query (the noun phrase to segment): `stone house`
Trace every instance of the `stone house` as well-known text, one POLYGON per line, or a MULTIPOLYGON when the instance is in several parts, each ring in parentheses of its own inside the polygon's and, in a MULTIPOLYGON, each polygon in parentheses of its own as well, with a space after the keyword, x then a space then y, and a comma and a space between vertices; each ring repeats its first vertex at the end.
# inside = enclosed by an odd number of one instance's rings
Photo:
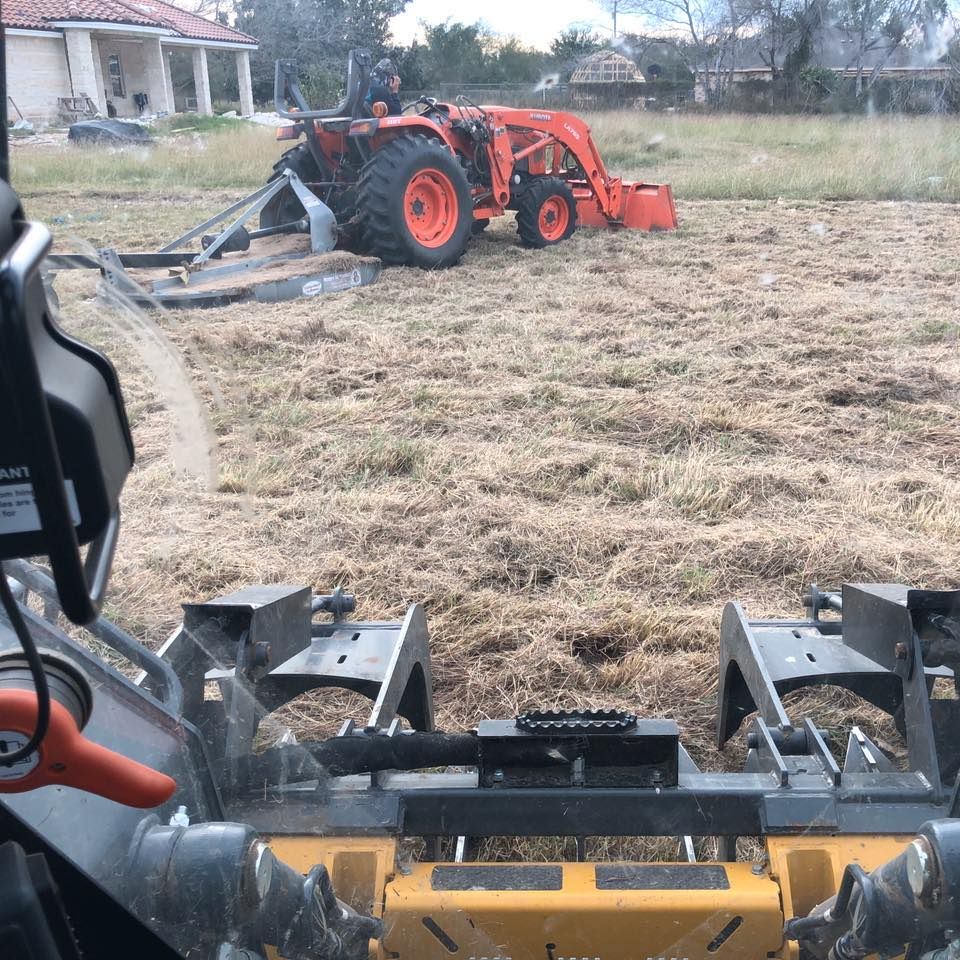
POLYGON ((242 114, 253 113, 249 53, 258 47, 257 39, 159 0, 1 0, 0 15, 6 33, 6 72, 4 94, 9 97, 8 114, 15 119, 20 115, 37 123, 55 119, 70 99, 88 97, 99 114, 126 117, 176 111, 170 57, 187 54, 192 60, 196 111, 204 115, 213 113, 207 55, 208 51, 231 52, 235 58, 242 114))

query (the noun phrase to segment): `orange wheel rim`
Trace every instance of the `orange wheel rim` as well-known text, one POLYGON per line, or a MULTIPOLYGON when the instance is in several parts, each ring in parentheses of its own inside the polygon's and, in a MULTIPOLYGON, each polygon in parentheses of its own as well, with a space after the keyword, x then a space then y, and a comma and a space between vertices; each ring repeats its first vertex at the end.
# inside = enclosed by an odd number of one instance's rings
POLYGON ((404 212, 406 224, 414 239, 424 247, 435 248, 442 246, 450 240, 456 229, 459 213, 459 202, 455 188, 449 177, 434 167, 418 171, 407 185, 404 196, 404 212))
POLYGON ((568 227, 570 217, 568 205, 562 196, 556 195, 548 197, 541 207, 539 217, 539 227, 542 237, 548 241, 554 241, 562 238, 568 227))

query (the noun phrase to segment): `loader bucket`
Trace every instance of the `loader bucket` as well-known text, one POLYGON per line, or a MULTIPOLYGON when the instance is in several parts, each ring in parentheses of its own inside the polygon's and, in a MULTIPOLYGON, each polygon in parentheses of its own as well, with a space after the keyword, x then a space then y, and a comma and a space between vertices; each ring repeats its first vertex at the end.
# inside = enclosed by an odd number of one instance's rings
POLYGON ((623 187, 624 205, 622 220, 623 225, 628 228, 646 230, 672 230, 677 228, 678 224, 671 188, 667 185, 636 183, 629 184, 625 183, 623 187))
POLYGON ((672 230, 677 228, 678 223, 671 189, 669 185, 638 183, 622 183, 619 217, 611 219, 604 215, 596 198, 588 189, 576 190, 579 226, 599 228, 620 227, 650 231, 655 230, 672 230))

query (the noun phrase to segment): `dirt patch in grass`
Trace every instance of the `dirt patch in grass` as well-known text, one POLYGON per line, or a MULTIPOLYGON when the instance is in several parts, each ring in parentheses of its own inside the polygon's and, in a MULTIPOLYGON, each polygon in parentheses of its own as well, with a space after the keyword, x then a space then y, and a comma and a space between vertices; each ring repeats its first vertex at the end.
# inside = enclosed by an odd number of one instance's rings
MULTIPOLYGON (((935 587, 953 586, 960 561, 960 508, 957 326, 960 224, 954 208, 938 203, 681 202, 682 229, 675 234, 581 232, 561 247, 535 253, 518 247, 511 222, 494 224, 453 271, 389 269, 375 286, 334 297, 161 316, 158 323, 185 353, 190 378, 210 413, 218 467, 215 490, 173 470, 171 407, 91 294, 91 278, 64 274, 59 281, 69 328, 105 346, 119 363, 140 456, 124 497, 124 525, 110 600, 144 640, 156 644, 179 621, 179 602, 207 599, 251 582, 307 583, 323 591, 339 584, 357 594, 362 618, 400 617, 409 602, 424 602, 430 620, 439 725, 452 730, 535 706, 614 706, 677 719, 694 758, 709 765, 739 765, 739 747, 725 761, 712 750, 718 629, 723 603, 738 598, 755 617, 798 612, 805 584, 888 579, 935 587)), ((324 718, 323 696, 286 715, 302 734, 324 718)))

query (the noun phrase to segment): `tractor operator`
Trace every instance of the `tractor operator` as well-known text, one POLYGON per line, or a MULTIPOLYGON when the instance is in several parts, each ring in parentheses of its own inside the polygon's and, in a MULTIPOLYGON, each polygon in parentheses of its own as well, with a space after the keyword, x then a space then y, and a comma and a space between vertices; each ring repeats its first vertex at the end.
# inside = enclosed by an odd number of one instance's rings
POLYGON ((389 58, 384 58, 371 70, 369 91, 366 98, 368 107, 377 102, 384 102, 387 106, 389 115, 399 115, 402 111, 402 105, 398 95, 400 84, 400 78, 393 62, 389 58))

